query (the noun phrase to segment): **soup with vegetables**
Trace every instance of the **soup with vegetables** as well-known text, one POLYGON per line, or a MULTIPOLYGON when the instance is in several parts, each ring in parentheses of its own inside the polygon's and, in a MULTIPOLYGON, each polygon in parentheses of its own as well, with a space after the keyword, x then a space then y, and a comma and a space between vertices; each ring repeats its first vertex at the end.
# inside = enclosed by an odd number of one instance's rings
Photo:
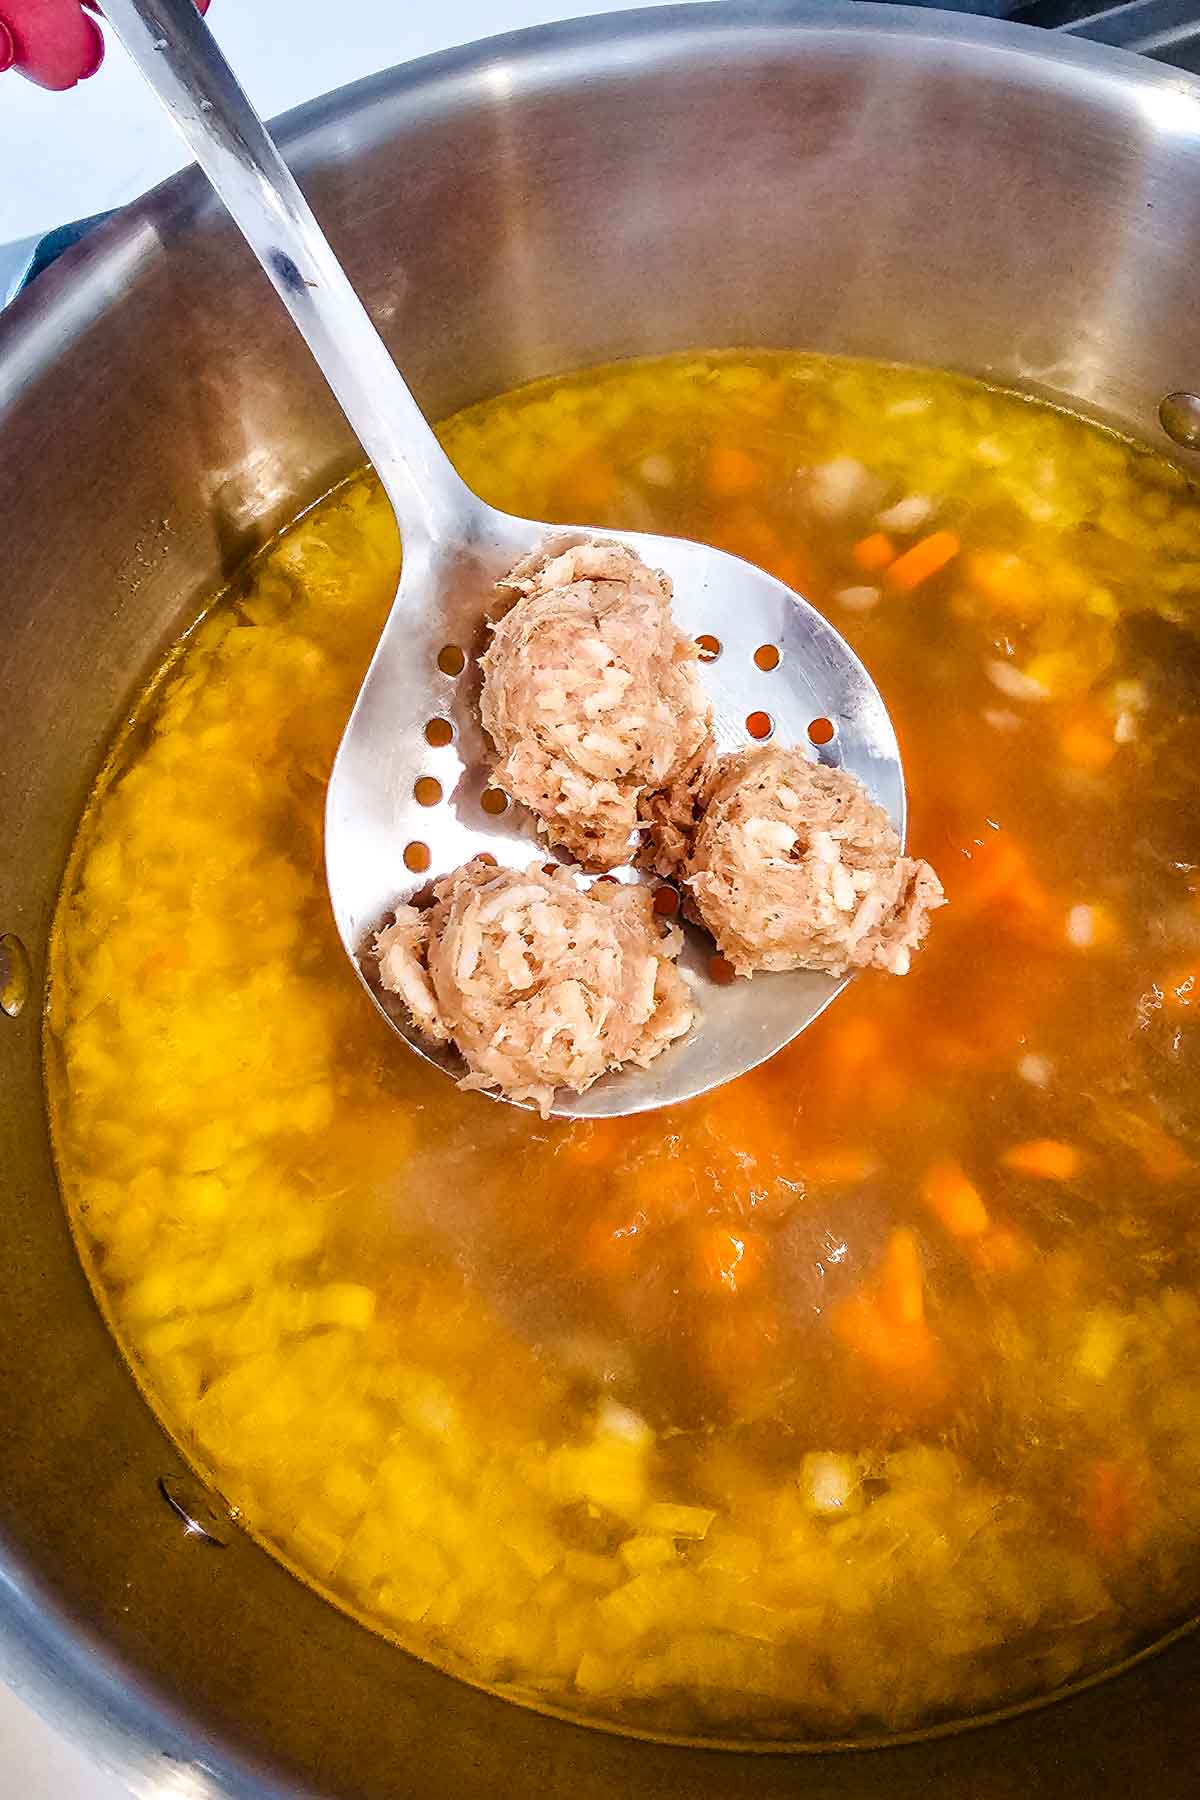
POLYGON ((802 1039, 760 1071, 685 1107, 622 1121, 564 1125, 463 1092, 411 1054, 366 1001, 329 921, 320 844, 324 784, 340 732, 396 585, 399 548, 385 499, 368 473, 338 489, 265 550, 187 635, 139 704, 96 789, 67 874, 53 945, 46 1068, 61 1180, 81 1250, 119 1343, 165 1424, 250 1530, 328 1598, 415 1653, 519 1700, 622 1728, 733 1740, 850 1738, 917 1728, 1041 1694, 1110 1664, 1189 1617, 1200 1593, 1200 983, 1200 635, 1200 497, 1173 465, 1074 416, 948 375, 792 354, 722 354, 607 367, 507 394, 449 420, 443 439, 465 478, 497 505, 548 518, 684 533, 758 561, 830 613, 879 681, 901 735, 912 809, 911 852, 936 864, 950 901, 908 977, 861 976, 802 1039))

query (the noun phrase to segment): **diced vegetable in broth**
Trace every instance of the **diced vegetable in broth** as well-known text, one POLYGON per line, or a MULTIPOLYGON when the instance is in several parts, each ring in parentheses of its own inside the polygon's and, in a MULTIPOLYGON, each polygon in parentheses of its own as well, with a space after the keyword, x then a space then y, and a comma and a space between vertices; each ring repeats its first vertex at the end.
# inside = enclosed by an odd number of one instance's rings
POLYGON ((734 1086, 662 1115, 565 1126, 465 1095, 410 1054, 365 1002, 329 922, 320 856, 324 779, 394 587, 400 551, 382 493, 367 474, 345 484, 261 554, 190 633, 140 703, 84 818, 59 909, 52 958, 46 1069, 62 1185, 84 1258, 120 1342, 167 1426, 252 1532, 332 1600, 417 1654, 523 1701, 641 1730, 736 1739, 869 1736, 990 1709, 1101 1668, 1194 1612, 1200 1592, 1200 903, 1195 771, 1200 762, 1200 499, 1176 467, 1073 416, 948 375, 790 354, 723 354, 615 366, 523 389, 455 417, 443 436, 463 475, 496 504, 536 516, 692 534, 763 564, 831 613, 881 683, 901 736, 912 808, 911 853, 935 862, 951 902, 906 979, 860 978, 794 1047, 734 1086))

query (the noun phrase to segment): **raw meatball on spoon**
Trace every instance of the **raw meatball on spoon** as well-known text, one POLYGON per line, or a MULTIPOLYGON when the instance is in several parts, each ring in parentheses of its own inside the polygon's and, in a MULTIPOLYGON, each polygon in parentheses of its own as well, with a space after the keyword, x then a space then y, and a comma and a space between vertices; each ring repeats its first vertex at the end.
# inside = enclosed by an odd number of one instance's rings
MULTIPOLYGON (((490 812, 493 753, 479 719, 477 668, 498 583, 531 556, 612 535, 586 523, 568 531, 493 510, 466 488, 448 461, 271 140, 190 0, 106 0, 106 15, 243 232, 339 400, 394 507, 405 552, 399 589, 337 754, 326 803, 326 868, 333 913, 343 944, 376 1002, 417 1051, 461 1077, 459 1053, 423 1033, 405 1007, 374 982, 369 946, 398 905, 483 854, 517 870, 546 853, 533 816, 518 804, 490 812)), ((682 635, 720 645, 702 671, 717 752, 738 750, 750 742, 746 719, 766 713, 776 745, 809 746, 809 724, 828 720, 833 732, 815 756, 856 776, 903 840, 906 800, 898 747, 886 706, 861 663, 831 624, 781 582, 735 557, 696 543, 642 533, 620 533, 618 542, 670 583, 673 620, 682 635), (779 652, 773 671, 759 669, 754 652, 767 644, 779 652)), ((678 962, 703 1019, 644 1066, 627 1066, 577 1093, 559 1089, 552 1111, 572 1118, 634 1113, 688 1099, 758 1065, 797 1035, 833 1000, 845 978, 809 969, 724 983, 712 977, 713 943, 691 927, 678 962)))

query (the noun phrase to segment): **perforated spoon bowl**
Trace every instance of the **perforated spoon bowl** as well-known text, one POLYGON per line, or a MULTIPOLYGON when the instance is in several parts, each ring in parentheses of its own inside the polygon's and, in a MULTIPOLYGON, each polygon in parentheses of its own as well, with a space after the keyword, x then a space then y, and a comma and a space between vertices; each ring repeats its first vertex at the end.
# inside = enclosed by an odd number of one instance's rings
MULTIPOLYGON (((419 1054, 456 1075, 457 1055, 427 1042, 371 978, 368 941, 398 902, 483 851, 512 868, 545 854, 532 818, 488 791, 488 750, 478 721, 476 668, 496 582, 522 555, 547 543, 615 537, 672 580, 674 617, 684 631, 718 649, 702 667, 720 749, 740 748, 762 734, 854 773, 886 810, 903 840, 906 800, 898 747, 888 712, 870 676, 837 631, 809 604, 771 576, 736 557, 693 542, 590 525, 562 528, 497 512, 466 488, 445 456, 277 150, 190 0, 106 0, 105 13, 128 53, 159 97, 254 251, 343 408, 394 509, 404 549, 399 588, 333 764, 326 805, 326 872, 334 919, 344 947, 373 1001, 419 1054)), ((756 1066, 797 1036, 833 1000, 845 981, 807 972, 724 981, 709 938, 690 927, 681 965, 694 985, 704 1018, 647 1068, 616 1071, 579 1096, 560 1092, 557 1115, 578 1118, 632 1114, 689 1099, 756 1066)))

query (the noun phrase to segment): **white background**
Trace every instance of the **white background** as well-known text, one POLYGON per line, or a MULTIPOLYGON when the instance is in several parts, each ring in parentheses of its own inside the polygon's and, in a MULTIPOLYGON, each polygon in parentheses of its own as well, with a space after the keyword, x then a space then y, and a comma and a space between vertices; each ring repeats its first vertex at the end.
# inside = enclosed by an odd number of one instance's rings
MULTIPOLYGON (((213 0, 208 19, 259 111, 268 117, 360 77, 438 50, 497 33, 565 17, 631 10, 636 0, 445 0, 213 0)), ((64 94, 46 94, 12 74, 0 77, 0 244, 123 204, 186 161, 170 125, 110 37, 107 57, 99 75, 64 94)))
MULTIPOLYGON (((424 0, 214 0, 209 20, 255 104, 267 117, 362 76, 440 49, 503 31, 570 16, 631 10, 637 0, 577 0, 424 0)), ((105 63, 98 76, 65 94, 45 94, 10 73, 0 77, 0 244, 123 204, 180 166, 185 159, 165 118, 111 39, 105 63)), ((0 1795, 5 1800, 128 1800, 126 1788, 98 1770, 0 1685, 0 1795)))

